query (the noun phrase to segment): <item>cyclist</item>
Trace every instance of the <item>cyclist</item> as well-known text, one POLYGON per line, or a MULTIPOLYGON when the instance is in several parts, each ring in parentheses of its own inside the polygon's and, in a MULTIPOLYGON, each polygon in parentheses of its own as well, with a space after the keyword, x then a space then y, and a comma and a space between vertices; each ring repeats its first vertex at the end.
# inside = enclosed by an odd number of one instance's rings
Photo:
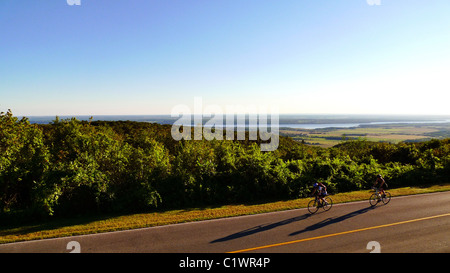
POLYGON ((313 196, 316 195, 319 199, 321 202, 318 204, 324 204, 328 203, 323 199, 326 195, 328 195, 326 190, 327 190, 326 186, 323 183, 319 182, 320 183, 314 183, 313 188, 314 189, 312 194, 313 196))
POLYGON ((385 196, 385 190, 387 185, 381 174, 378 174, 375 182, 372 186, 378 188, 379 192, 380 192, 382 197, 384 198, 385 196))

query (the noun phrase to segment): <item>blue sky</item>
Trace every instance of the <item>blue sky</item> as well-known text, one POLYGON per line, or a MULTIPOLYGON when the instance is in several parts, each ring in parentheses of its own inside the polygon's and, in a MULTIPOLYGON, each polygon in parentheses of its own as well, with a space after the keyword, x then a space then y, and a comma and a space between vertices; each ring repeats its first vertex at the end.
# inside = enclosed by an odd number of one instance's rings
POLYGON ((450 0, 381 0, 381 5, 368 5, 366 0, 123 0, 81 0, 81 6, 69 6, 65 0, 0 0, 0 111, 11 109, 15 115, 83 115, 170 114, 172 108, 180 103, 194 107, 194 97, 202 97, 204 106, 214 103, 224 108, 228 105, 278 106, 281 113, 426 114, 450 115, 450 10, 450 0))

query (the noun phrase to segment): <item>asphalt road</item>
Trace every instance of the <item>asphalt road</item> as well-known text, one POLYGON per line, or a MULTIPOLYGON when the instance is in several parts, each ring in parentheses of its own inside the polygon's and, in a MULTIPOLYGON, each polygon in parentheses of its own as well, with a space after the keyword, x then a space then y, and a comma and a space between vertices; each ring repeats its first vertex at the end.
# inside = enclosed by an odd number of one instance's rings
POLYGON ((344 204, 335 204, 329 212, 321 211, 311 216, 306 209, 301 209, 189 223, 125 231, 7 244, 0 245, 0 252, 28 252, 62 253, 77 250, 83 253, 91 252, 174 253, 189 253, 258 252, 331 253, 368 252, 372 251, 410 253, 445 252, 450 253, 450 192, 445 192, 392 198, 390 204, 370 207, 368 201, 355 202, 344 204))

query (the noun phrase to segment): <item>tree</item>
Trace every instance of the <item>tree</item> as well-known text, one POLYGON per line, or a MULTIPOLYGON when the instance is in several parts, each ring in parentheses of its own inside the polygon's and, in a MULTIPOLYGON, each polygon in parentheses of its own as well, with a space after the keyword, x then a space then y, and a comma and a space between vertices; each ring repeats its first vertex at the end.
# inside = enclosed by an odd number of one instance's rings
POLYGON ((35 190, 41 186, 43 176, 49 165, 49 155, 48 150, 44 144, 42 131, 36 125, 30 125, 28 119, 24 118, 20 120, 12 115, 12 113, 9 109, 7 113, 0 113, 0 211, 7 211, 13 209, 22 209, 34 206, 39 197, 35 190))

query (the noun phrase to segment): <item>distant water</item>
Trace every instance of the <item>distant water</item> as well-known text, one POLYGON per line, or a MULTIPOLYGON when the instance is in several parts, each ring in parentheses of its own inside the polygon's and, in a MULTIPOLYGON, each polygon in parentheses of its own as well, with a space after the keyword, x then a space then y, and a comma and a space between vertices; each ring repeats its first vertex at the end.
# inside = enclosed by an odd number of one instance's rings
MULTIPOLYGON (((383 117, 378 117, 374 116, 369 118, 366 116, 359 118, 359 116, 344 116, 337 119, 341 122, 329 122, 336 118, 333 118, 320 116, 298 115, 300 116, 286 115, 280 115, 279 128, 309 129, 338 128, 349 128, 367 125, 400 124, 422 124, 429 123, 436 124, 449 123, 450 119, 444 118, 431 118, 427 120, 419 117, 414 121, 411 116, 407 118, 403 117, 393 117, 389 118, 383 117), (294 123, 299 120, 303 123, 294 123), (356 121, 360 118, 361 122, 356 121)), ((179 119, 169 116, 171 115, 100 115, 96 116, 93 116, 93 121, 130 121, 147 122, 163 124, 175 124, 173 123, 179 119)), ((55 116, 29 116, 30 123, 39 124, 48 124, 55 120, 55 116)), ((75 116, 79 120, 89 120, 92 116, 75 116)), ((60 119, 71 119, 73 116, 59 116, 60 119)), ((225 127, 231 127, 235 125, 224 124, 225 127)), ((210 119, 204 119, 204 123, 209 120, 210 119)), ((224 123, 226 122, 224 118, 224 123)))
MULTIPOLYGON (((166 124, 171 124, 178 119, 173 118, 169 115, 97 115, 93 116, 85 115, 81 115, 79 116, 58 116, 60 120, 67 119, 74 117, 80 120, 88 121, 92 117, 94 121, 129 121, 148 122, 166 124)), ((30 123, 41 124, 46 124, 50 123, 55 120, 56 116, 29 116, 30 123)))
POLYGON ((364 125, 377 125, 400 124, 438 124, 449 123, 450 121, 450 120, 441 120, 439 121, 400 121, 394 122, 382 121, 378 122, 360 123, 341 123, 319 124, 284 124, 280 123, 279 127, 281 128, 282 127, 298 129, 313 129, 336 128, 349 128, 358 127, 364 125))
POLYGON ((334 128, 348 128, 357 127, 363 124, 361 123, 332 123, 328 124, 280 124, 279 127, 281 128, 286 127, 284 128, 304 129, 315 129, 334 128))

